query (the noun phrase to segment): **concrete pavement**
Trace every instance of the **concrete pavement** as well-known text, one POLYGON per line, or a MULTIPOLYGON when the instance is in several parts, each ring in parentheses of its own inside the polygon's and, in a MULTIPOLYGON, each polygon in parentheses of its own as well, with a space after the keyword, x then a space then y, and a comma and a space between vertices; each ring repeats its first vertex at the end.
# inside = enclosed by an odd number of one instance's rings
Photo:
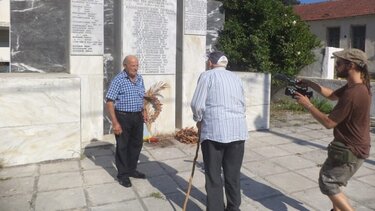
MULTIPOLYGON (((0 211, 7 211, 45 210, 84 211, 88 210, 99 211, 110 210, 159 211, 182 210, 192 166, 192 162, 197 145, 186 145, 173 140, 155 144, 146 143, 140 156, 139 170, 147 174, 147 179, 131 179, 133 186, 129 188, 124 188, 115 180, 116 174, 114 163, 114 153, 113 136, 109 135, 103 141, 94 143, 86 148, 80 159, 59 161, 4 168, 0 170, 0 211)), ((325 129, 314 121, 303 121, 295 122, 291 120, 278 127, 274 127, 267 131, 251 132, 247 142, 241 177, 242 195, 241 210, 274 210, 278 211, 289 210, 331 210, 331 205, 326 197, 320 193, 317 181, 319 169, 326 156, 326 146, 332 138, 332 130, 325 129)), ((375 154, 373 149, 370 157, 343 190, 350 199, 353 206, 359 211, 375 210, 375 154)), ((205 200, 204 177, 201 152, 199 154, 197 165, 193 181, 193 187, 188 205, 188 211, 205 210, 205 200)), ((373 146, 375 133, 371 133, 373 146)))

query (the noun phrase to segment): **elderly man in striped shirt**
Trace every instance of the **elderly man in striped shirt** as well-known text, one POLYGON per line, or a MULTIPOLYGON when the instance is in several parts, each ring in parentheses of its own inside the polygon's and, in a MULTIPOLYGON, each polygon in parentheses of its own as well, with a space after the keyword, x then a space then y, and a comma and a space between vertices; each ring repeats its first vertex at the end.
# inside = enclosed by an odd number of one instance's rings
POLYGON ((207 199, 206 205, 208 211, 238 211, 241 203, 240 182, 240 169, 242 164, 244 153, 244 143, 248 136, 248 132, 246 123, 244 90, 241 79, 232 72, 226 69, 228 62, 227 58, 223 52, 214 52, 209 55, 207 63, 208 70, 201 74, 191 103, 191 108, 193 112, 193 117, 196 122, 200 136, 205 172, 207 199), (221 175, 222 168, 224 176, 225 191, 227 202, 225 207, 223 192, 223 183, 221 175))

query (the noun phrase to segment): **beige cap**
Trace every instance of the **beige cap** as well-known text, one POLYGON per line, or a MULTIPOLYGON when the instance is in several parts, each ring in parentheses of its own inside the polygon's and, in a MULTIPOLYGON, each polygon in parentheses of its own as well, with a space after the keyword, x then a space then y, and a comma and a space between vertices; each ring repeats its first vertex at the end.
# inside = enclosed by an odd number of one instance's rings
POLYGON ((367 55, 362 50, 351 48, 352 49, 347 49, 333 53, 334 56, 342 59, 350 61, 357 64, 359 66, 363 68, 367 63, 367 55))

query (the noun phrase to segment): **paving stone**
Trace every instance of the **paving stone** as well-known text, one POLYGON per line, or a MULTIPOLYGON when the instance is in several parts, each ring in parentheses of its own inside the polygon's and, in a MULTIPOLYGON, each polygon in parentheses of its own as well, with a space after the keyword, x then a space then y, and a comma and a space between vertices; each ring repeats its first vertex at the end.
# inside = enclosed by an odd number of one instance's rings
POLYGON ((3 180, 0 181, 0 196, 8 196, 18 194, 25 194, 30 193, 33 191, 34 185, 34 177, 24 177, 20 178, 10 178, 3 180))
POLYGON ((248 149, 254 150, 254 148, 267 147, 272 145, 276 145, 290 143, 294 140, 292 139, 294 138, 280 134, 271 134, 270 136, 262 137, 254 137, 254 140, 251 136, 248 141, 245 142, 245 148, 248 149))
POLYGON ((139 171, 145 174, 147 178, 153 177, 161 175, 163 175, 167 174, 167 171, 160 166, 162 166, 166 165, 162 162, 156 161, 149 161, 151 162, 142 163, 138 164, 137 169, 139 171))
POLYGON ((316 148, 307 145, 304 143, 300 141, 301 142, 295 142, 287 144, 279 145, 277 146, 280 148, 293 154, 299 154, 311 151, 312 151, 316 148))
MULTIPOLYGON (((375 187, 368 184, 364 182, 356 180, 357 179, 351 179, 353 180, 349 180, 347 187, 342 189, 344 192, 349 198, 358 202, 363 202, 364 204, 369 202, 373 202, 375 198, 375 187)), ((371 181, 372 185, 375 181, 371 181)))
POLYGON ((271 175, 288 171, 289 170, 269 160, 263 160, 265 161, 260 161, 248 162, 243 164, 243 168, 247 169, 248 170, 258 176, 262 177, 267 175, 271 175))
POLYGON ((83 171, 83 177, 85 186, 86 185, 93 185, 107 183, 117 182, 116 180, 117 170, 113 168, 107 168, 105 169, 99 169, 89 170, 83 171))
MULTIPOLYGON (((160 165, 167 173, 172 174, 176 174, 179 172, 191 171, 193 166, 193 160, 191 160, 188 158, 181 158, 183 159, 179 159, 167 160, 163 162, 160 162, 160 165)), ((197 168, 197 167, 198 166, 194 167, 197 168)))
POLYGON ((283 167, 292 170, 301 169, 315 166, 317 165, 313 162, 300 157, 301 156, 293 155, 289 155, 291 156, 280 157, 269 160, 283 167))
POLYGON ((20 195, 16 195, 10 196, 0 197, 0 210, 9 211, 20 211, 31 210, 31 204, 32 194, 18 194, 20 195))
POLYGON ((81 165, 82 169, 87 170, 91 169, 104 168, 116 167, 115 164, 115 160, 114 156, 100 156, 96 157, 87 157, 81 160, 81 165))
POLYGON ((270 183, 266 181, 261 178, 257 177, 258 178, 248 178, 244 180, 241 180, 241 191, 244 196, 250 199, 258 201, 258 200, 270 197, 271 196, 282 195, 282 194, 279 190, 274 188, 270 183))
POLYGON ((283 173, 270 176, 266 176, 265 179, 285 191, 290 192, 299 191, 317 186, 317 184, 306 178, 293 172, 285 172, 287 173, 283 173))
POLYGON ((87 146, 84 150, 84 155, 87 157, 97 157, 105 155, 113 156, 114 155, 112 149, 113 146, 109 145, 108 146, 98 147, 94 147, 88 148, 87 146))
POLYGON ((328 132, 323 132, 320 130, 312 130, 307 133, 304 134, 314 139, 320 139, 332 136, 332 132, 328 134, 326 133, 328 132))
POLYGON ((86 206, 86 202, 84 192, 82 188, 74 188, 72 189, 67 189, 45 192, 41 192, 37 193, 37 195, 35 205, 35 210, 38 211, 47 211, 58 210, 75 209, 82 208, 86 206))
POLYGON ((145 211, 137 199, 133 200, 123 202, 106 204, 106 205, 92 207, 90 210, 91 211, 128 211, 126 210, 133 211, 145 211))
MULTIPOLYGON (((179 211, 177 210, 182 210, 181 206, 183 205, 179 204, 176 204, 175 202, 161 198, 150 197, 143 199, 143 200, 148 210, 174 210, 179 211)), ((200 209, 195 209, 197 210, 191 210, 194 211, 200 211, 200 209)))
POLYGON ((167 175, 162 175, 160 176, 154 177, 146 179, 131 179, 134 189, 138 194, 141 197, 147 197, 154 193, 160 193, 164 195, 177 192, 181 190, 180 189, 176 182, 169 176, 167 175))
POLYGON ((139 163, 145 163, 151 161, 155 161, 155 160, 148 151, 149 150, 147 150, 144 148, 143 148, 139 157, 139 163))
POLYGON ((290 155, 291 153, 287 151, 281 149, 275 146, 269 146, 265 147, 257 148, 257 152, 266 158, 270 158, 282 156, 290 155))
POLYGON ((301 169, 294 171, 297 173, 316 183, 318 183, 318 179, 320 170, 320 167, 316 166, 312 167, 310 167, 305 169, 301 169))
MULTIPOLYGON (((182 186, 182 190, 186 192, 189 182, 191 176, 191 172, 181 172, 176 175, 172 175, 172 176, 177 183, 178 183, 181 188, 182 186)), ((194 186, 196 188, 203 188, 205 185, 205 176, 204 172, 201 171, 196 169, 192 180, 192 186, 194 186)))
POLYGON ((78 171, 79 169, 79 161, 77 160, 71 160, 73 161, 68 161, 56 162, 44 164, 40 166, 40 174, 49 174, 56 173, 67 172, 78 171))
POLYGON ((332 209, 332 205, 328 197, 324 195, 321 193, 319 188, 317 187, 313 188, 304 190, 291 194, 291 197, 295 198, 296 200, 300 200, 304 202, 315 209, 312 210, 318 210, 316 211, 325 210, 329 211, 328 210, 332 209))
POLYGON ((314 150, 309 152, 301 153, 300 157, 305 158, 305 159, 310 160, 319 165, 322 165, 326 159, 327 157, 327 151, 323 150, 314 150))
POLYGON ((3 179, 21 177, 29 177, 37 175, 38 166, 36 164, 32 164, 30 165, 22 166, 10 167, 4 168, 0 168, 0 178, 3 179))
POLYGON ((243 163, 248 162, 262 160, 266 159, 265 158, 265 157, 258 153, 252 150, 248 149, 249 150, 245 150, 244 154, 243 163))
MULTIPOLYGON (((361 181, 375 187, 375 175, 373 172, 373 174, 365 176, 363 176, 356 179, 360 181, 361 181)), ((374 198, 375 200, 375 195, 374 198)))
POLYGON ((97 206, 107 204, 109 203, 120 202, 127 200, 134 199, 136 198, 133 188, 126 188, 117 183, 110 183, 106 184, 102 184, 88 187, 86 189, 88 195, 88 199, 90 203, 91 206, 97 206))
POLYGON ((181 158, 187 156, 182 151, 177 148, 173 147, 169 147, 171 148, 162 148, 150 150, 149 151, 150 155, 156 159, 154 160, 161 161, 165 160, 181 158))
POLYGON ((278 195, 280 196, 276 196, 264 199, 259 201, 259 205, 257 207, 261 210, 274 210, 301 211, 309 211, 314 209, 310 207, 306 204, 300 201, 285 195, 278 195))
POLYGON ((241 167, 241 172, 240 179, 246 179, 250 177, 250 178, 254 178, 258 176, 256 175, 252 172, 245 168, 244 165, 241 167))
POLYGON ((368 176, 369 175, 374 174, 374 170, 373 170, 369 168, 364 165, 363 164, 355 174, 354 174, 353 178, 359 178, 364 176, 368 176))
POLYGON ((42 175, 39 177, 38 186, 38 191, 46 191, 53 190, 70 188, 77 187, 82 187, 83 183, 81 175, 79 172, 70 172, 68 173, 60 173, 52 174, 42 175))

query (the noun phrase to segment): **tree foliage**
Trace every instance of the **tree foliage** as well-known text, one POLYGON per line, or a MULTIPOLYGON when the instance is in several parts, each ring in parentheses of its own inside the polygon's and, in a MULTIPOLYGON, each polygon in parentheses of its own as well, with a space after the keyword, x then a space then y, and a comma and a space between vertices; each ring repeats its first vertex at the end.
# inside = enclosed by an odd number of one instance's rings
POLYGON ((311 50, 320 45, 315 35, 311 34, 308 26, 305 22, 301 21, 299 17, 293 13, 292 7, 284 5, 282 1, 278 0, 221 0, 225 13, 225 20, 224 29, 220 31, 217 46, 218 49, 224 51, 230 59, 230 68, 234 70, 278 73, 282 72, 288 75, 294 75, 298 73, 302 67, 314 61, 314 56, 311 50))
POLYGON ((296 5, 300 4, 300 1, 298 0, 282 0, 283 4, 286 5, 296 5))

